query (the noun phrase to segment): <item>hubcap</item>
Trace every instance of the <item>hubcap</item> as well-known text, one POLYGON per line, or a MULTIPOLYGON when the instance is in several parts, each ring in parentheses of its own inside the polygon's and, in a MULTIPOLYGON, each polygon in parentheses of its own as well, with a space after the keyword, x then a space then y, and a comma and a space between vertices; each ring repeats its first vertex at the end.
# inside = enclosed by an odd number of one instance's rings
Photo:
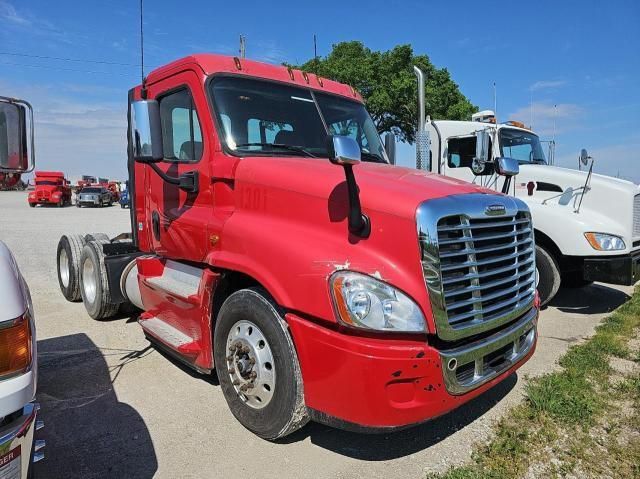
POLYGON ((271 400, 275 391, 276 379, 275 364, 270 346, 262 331, 251 321, 242 320, 236 323, 231 329, 227 338, 226 358, 229 376, 236 392, 243 402, 255 409, 264 408, 271 400))
POLYGON ((93 262, 88 258, 84 260, 83 269, 83 276, 82 280, 83 284, 83 288, 87 302, 94 303, 96 298, 97 286, 96 271, 94 267, 93 262))
POLYGON ((62 283, 65 288, 69 286, 70 276, 69 267, 69 263, 66 251, 65 249, 61 249, 59 260, 59 264, 60 278, 62 283))

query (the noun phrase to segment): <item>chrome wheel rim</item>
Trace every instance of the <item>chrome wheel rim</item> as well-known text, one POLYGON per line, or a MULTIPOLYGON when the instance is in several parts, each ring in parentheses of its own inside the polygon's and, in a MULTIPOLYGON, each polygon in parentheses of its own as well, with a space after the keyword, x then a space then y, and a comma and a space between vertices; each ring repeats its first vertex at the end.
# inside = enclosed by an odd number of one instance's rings
POLYGON ((94 267, 93 262, 88 258, 86 258, 83 265, 83 277, 82 279, 85 298, 89 303, 94 303, 96 298, 97 286, 96 271, 94 267))
POLYGON ((67 288, 69 285, 70 280, 69 263, 66 251, 63 247, 60 253, 58 266, 59 266, 60 279, 64 287, 67 288))
POLYGON ((276 381, 275 363, 270 345, 261 330, 251 321, 242 320, 234 324, 228 335, 226 345, 226 358, 229 377, 236 393, 243 402, 253 409, 261 409, 267 406, 271 400, 275 391, 276 381))
POLYGON ((539 284, 539 279, 540 277, 538 268, 536 266, 535 275, 536 275, 535 282, 536 289, 538 288, 539 284))

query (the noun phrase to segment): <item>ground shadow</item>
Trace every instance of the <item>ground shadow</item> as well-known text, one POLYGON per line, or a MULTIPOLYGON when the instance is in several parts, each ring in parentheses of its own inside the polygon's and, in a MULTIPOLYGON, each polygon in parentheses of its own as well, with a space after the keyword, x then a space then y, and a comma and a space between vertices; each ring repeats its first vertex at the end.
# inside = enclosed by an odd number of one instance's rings
POLYGON ((561 288, 549 305, 556 308, 560 311, 566 313, 583 314, 588 315, 609 313, 630 299, 629 295, 619 290, 600 284, 594 284, 581 288, 561 288))
POLYGON ((500 401, 512 390, 517 381, 517 374, 513 374, 496 386, 463 406, 445 415, 423 424, 412 428, 389 434, 367 434, 355 433, 336 429, 316 423, 311 423, 299 431, 279 442, 285 444, 301 441, 309 438, 313 444, 341 455, 356 459, 370 461, 384 461, 406 456, 427 448, 438 443, 466 426, 483 415, 500 401))
POLYGON ((45 460, 36 464, 36 476, 40 478, 152 478, 157 470, 158 464, 151 437, 144 421, 138 412, 127 404, 119 402, 113 389, 111 376, 104 354, 118 355, 121 361, 115 368, 115 377, 126 364, 148 354, 150 347, 140 351, 115 350, 102 352, 84 333, 66 336, 38 341, 38 387, 37 398, 41 405, 40 417, 45 421, 46 427, 37 434, 46 439, 45 460))

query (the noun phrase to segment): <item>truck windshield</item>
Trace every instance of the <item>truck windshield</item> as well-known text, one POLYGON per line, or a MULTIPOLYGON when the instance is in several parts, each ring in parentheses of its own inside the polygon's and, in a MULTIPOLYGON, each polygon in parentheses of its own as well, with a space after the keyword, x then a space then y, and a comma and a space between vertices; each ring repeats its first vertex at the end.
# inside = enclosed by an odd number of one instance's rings
POLYGON ((210 87, 219 123, 223 130, 223 140, 229 151, 240 156, 280 156, 285 155, 328 158, 326 142, 327 133, 324 123, 331 134, 346 135, 356 140, 360 146, 363 161, 387 163, 387 157, 375 126, 363 104, 334 95, 318 92, 303 88, 261 80, 232 77, 220 77, 213 80, 210 87))
POLYGON ((515 159, 520 163, 537 164, 546 164, 545 156, 538 136, 532 133, 514 129, 502 128, 499 133, 500 139, 500 146, 501 156, 508 157, 515 159))
POLYGON ((85 188, 81 190, 81 193, 101 193, 102 191, 102 189, 98 188, 85 188))
POLYGON ((58 186, 61 185, 61 182, 57 181, 41 180, 37 180, 36 182, 35 180, 35 185, 39 186, 42 185, 58 186))

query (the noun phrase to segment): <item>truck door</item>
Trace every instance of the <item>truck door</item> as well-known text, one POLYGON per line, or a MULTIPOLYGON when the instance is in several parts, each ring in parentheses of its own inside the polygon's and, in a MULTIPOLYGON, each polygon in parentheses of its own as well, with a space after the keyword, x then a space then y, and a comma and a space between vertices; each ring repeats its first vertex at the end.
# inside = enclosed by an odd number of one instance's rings
POLYGON ((210 122, 202 123, 207 114, 207 106, 200 79, 194 71, 184 71, 148 86, 148 97, 159 102, 163 140, 164 160, 156 165, 168 176, 176 177, 189 172, 197 172, 198 192, 188 192, 164 180, 153 170, 145 173, 146 199, 146 226, 152 250, 168 258, 189 260, 198 262, 204 259, 207 248, 207 230, 212 211, 211 184, 208 159, 210 148, 203 130, 203 123, 209 128, 210 122))
MULTIPOLYGON (((493 164, 485 164, 485 170, 479 175, 475 174, 472 168, 473 161, 476 153, 476 139, 475 135, 465 136, 450 137, 445 140, 444 156, 445 155, 442 171, 444 175, 470 182, 486 187, 496 189, 496 179, 493 164)), ((492 158, 492 150, 490 141, 489 152, 489 158, 492 158)))

